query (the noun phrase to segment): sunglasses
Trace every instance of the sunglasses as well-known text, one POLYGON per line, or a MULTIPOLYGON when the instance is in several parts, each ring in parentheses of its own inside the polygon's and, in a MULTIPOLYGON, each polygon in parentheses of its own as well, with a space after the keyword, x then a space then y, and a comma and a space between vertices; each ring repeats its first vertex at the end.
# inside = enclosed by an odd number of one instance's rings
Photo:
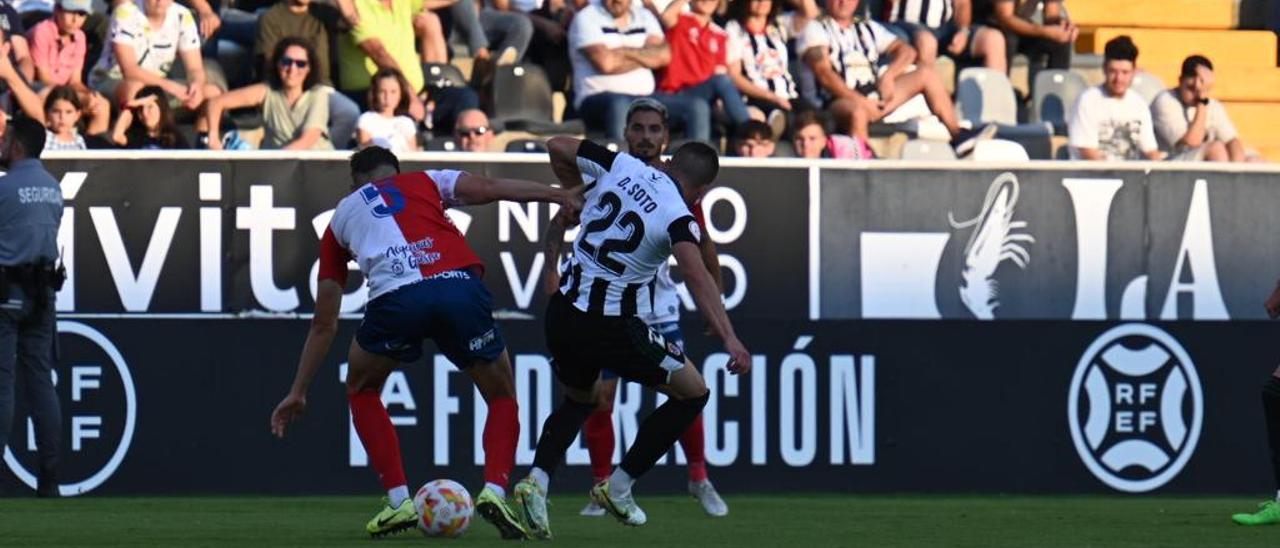
POLYGON ((458 138, 471 137, 476 137, 487 134, 490 130, 490 128, 483 126, 473 128, 459 128, 455 130, 455 134, 458 138))
POLYGON ((299 69, 306 69, 310 63, 306 60, 298 59, 287 57, 282 57, 279 61, 279 66, 282 68, 287 68, 291 65, 299 69))

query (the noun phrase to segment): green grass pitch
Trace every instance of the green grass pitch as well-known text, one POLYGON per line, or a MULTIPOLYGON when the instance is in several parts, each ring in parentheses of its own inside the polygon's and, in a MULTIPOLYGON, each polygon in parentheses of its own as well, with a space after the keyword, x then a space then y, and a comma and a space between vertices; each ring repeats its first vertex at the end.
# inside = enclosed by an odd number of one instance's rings
MULTIPOLYGON (((1280 546, 1280 526, 1248 528, 1233 525, 1229 514, 1253 509, 1258 500, 1241 498, 1125 497, 780 495, 776 496, 730 496, 731 516, 719 519, 707 517, 691 498, 671 496, 640 496, 639 501, 649 514, 648 526, 627 529, 609 518, 587 518, 576 515, 586 497, 562 494, 552 499, 551 515, 555 546, 778 546, 789 548, 816 546, 904 546, 1039 547, 1134 546, 1185 547, 1280 546)), ((84 497, 51 501, 23 498, 0 499, 0 546, 235 546, 465 546, 502 544, 493 528, 477 518, 462 539, 426 539, 414 530, 373 542, 362 534, 365 521, 377 510, 377 497, 275 497, 84 497)))

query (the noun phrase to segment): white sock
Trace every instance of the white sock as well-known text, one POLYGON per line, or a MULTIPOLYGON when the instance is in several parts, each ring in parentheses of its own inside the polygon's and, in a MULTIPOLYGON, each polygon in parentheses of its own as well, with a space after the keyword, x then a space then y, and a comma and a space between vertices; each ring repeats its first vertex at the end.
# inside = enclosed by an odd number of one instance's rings
POLYGON ((629 496, 635 480, 619 466, 615 468, 609 479, 609 488, 610 496, 615 498, 629 496))
POLYGON ((505 498, 505 488, 498 485, 490 482, 486 482, 485 487, 490 489, 494 491, 496 495, 500 498, 505 498))
POLYGON ((1280 503, 1280 490, 1277 490, 1276 498, 1276 502, 1279 503, 1280 503))
POLYGON ((403 502, 409 498, 409 494, 406 485, 401 485, 387 491, 391 508, 398 508, 403 502))
POLYGON ((537 467, 533 467, 530 471, 529 476, 539 487, 541 489, 546 493, 549 489, 549 480, 550 482, 549 474, 545 471, 537 467))

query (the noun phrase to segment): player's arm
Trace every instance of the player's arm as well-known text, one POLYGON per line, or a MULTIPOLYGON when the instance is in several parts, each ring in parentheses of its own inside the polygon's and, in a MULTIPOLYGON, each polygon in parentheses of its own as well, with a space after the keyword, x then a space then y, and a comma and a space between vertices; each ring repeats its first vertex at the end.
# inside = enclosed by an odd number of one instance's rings
POLYGON ((551 295, 557 292, 560 284, 558 266, 565 231, 569 222, 564 213, 560 212, 550 220, 544 234, 544 245, 543 286, 545 294, 551 295))
POLYGON ((698 238, 687 228, 682 229, 675 224, 695 224, 691 218, 684 217, 675 221, 672 228, 673 236, 672 250, 686 285, 696 304, 715 334, 721 338, 731 358, 729 369, 733 374, 747 373, 751 367, 750 354, 738 339, 724 309, 720 297, 720 293, 705 266, 697 244, 698 238))
POLYGON ((701 232, 701 237, 699 240, 699 247, 703 261, 715 284, 721 294, 725 292, 725 286, 721 267, 718 256, 718 251, 714 243, 707 233, 706 226, 705 215, 702 209, 701 201, 694 205, 696 210, 694 213, 701 232))
POLYGON ((348 271, 346 265, 350 257, 349 253, 338 243, 331 229, 327 229, 321 241, 319 278, 312 322, 298 364, 294 380, 287 395, 278 405, 272 414, 271 427, 273 434, 282 438, 289 423, 301 416, 305 412, 307 392, 324 358, 328 353, 337 330, 338 319, 348 271))
POLYGON ((563 189, 537 182, 517 179, 495 179, 463 173, 458 177, 453 190, 451 203, 457 205, 480 205, 502 200, 520 202, 553 202, 572 212, 578 211, 582 208, 581 192, 563 189))

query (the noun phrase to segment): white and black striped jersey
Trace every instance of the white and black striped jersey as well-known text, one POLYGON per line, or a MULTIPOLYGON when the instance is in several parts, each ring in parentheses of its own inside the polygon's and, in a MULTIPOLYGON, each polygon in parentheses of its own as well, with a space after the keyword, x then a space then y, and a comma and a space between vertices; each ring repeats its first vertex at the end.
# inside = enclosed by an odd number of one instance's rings
POLYGON ((579 233, 574 245, 574 253, 562 271, 560 291, 576 308, 589 314, 609 316, 644 316, 651 314, 654 304, 655 276, 671 255, 673 244, 683 241, 697 244, 700 237, 699 225, 685 203, 678 184, 664 173, 625 153, 616 153, 589 141, 583 141, 579 148, 577 163, 584 176, 596 179, 586 189, 579 233))
MULTIPOLYGON (((826 47, 828 62, 849 88, 865 95, 873 94, 878 78, 878 64, 881 57, 897 39, 893 33, 878 22, 860 19, 847 26, 842 26, 829 16, 811 20, 798 40, 797 49, 803 55, 813 48, 826 47)), ((819 89, 819 97, 825 102, 834 97, 824 89, 819 89)), ((804 70, 811 71, 806 64, 804 70)))
POLYGON ((794 99, 798 97, 796 86, 789 69, 788 48, 787 43, 791 36, 792 23, 791 16, 785 15, 769 23, 763 33, 751 33, 737 21, 730 21, 724 26, 729 36, 727 59, 730 64, 741 60, 743 73, 752 83, 777 95, 789 99, 794 99))
POLYGON ((953 0, 893 0, 887 14, 887 21, 912 23, 932 28, 940 28, 954 17, 954 7, 953 0))

